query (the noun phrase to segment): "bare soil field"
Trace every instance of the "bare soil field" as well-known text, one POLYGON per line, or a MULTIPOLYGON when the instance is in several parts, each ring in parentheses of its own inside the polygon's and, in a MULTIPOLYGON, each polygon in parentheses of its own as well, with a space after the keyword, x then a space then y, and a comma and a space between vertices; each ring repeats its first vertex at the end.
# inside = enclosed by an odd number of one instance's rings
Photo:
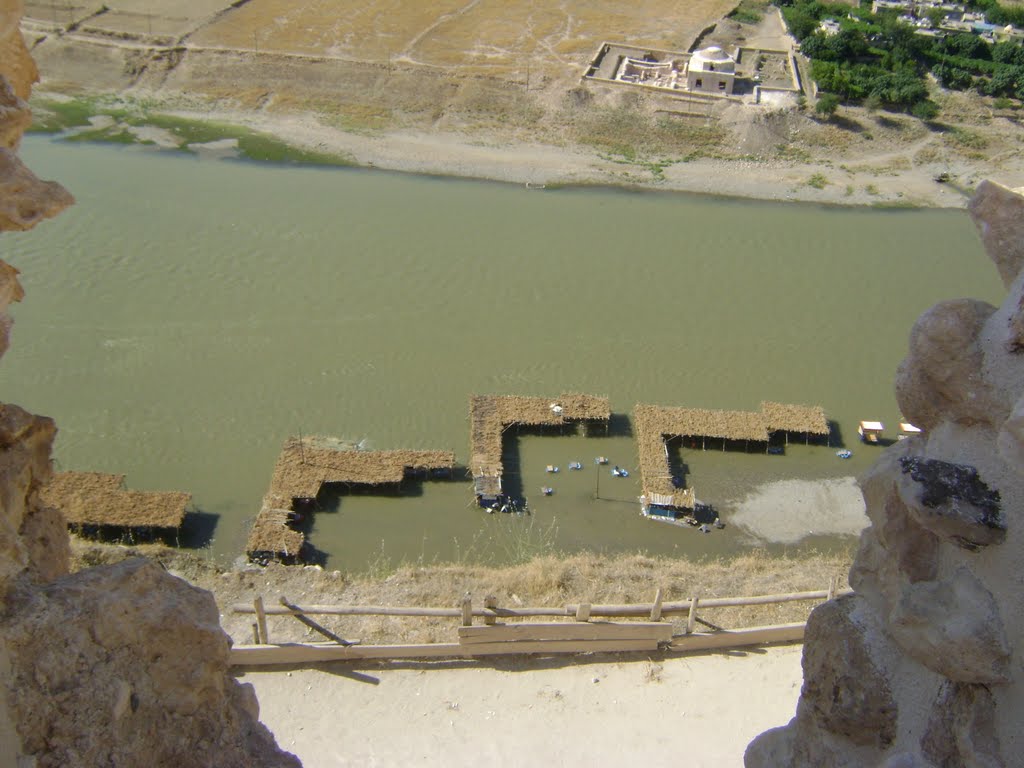
MULTIPOLYGON (((1012 187, 1024 185, 1024 110, 971 93, 948 93, 933 85, 933 97, 943 112, 929 124, 903 114, 843 106, 832 119, 819 118, 789 93, 765 98, 761 105, 702 102, 627 87, 580 82, 588 62, 604 40, 679 50, 711 44, 779 50, 791 45, 777 11, 767 8, 759 24, 741 24, 724 17, 734 4, 729 0, 705 0, 684 4, 653 0, 625 7, 606 1, 580 4, 559 0, 467 0, 425 4, 404 0, 378 0, 355 6, 325 1, 250 0, 230 7, 222 0, 127 0, 109 7, 30 1, 23 29, 44 77, 35 106, 41 115, 51 106, 46 97, 87 99, 95 115, 111 109, 233 124, 274 136, 305 152, 333 154, 360 164, 399 170, 550 184, 615 184, 786 200, 805 200, 840 204, 963 207, 975 184, 988 177, 1012 187), (940 173, 950 176, 953 184, 934 183, 940 173)), ((114 122, 110 135, 124 136, 124 127, 114 122)))

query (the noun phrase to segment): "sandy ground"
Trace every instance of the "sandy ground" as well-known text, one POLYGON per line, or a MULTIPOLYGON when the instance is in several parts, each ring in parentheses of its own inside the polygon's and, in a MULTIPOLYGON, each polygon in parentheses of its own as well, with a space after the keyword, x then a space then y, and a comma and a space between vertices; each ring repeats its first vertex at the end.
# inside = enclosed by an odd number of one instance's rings
POLYGON ((764 730, 787 723, 794 713, 801 683, 800 644, 759 649, 655 658, 596 656, 593 661, 554 659, 496 661, 492 663, 404 664, 385 667, 337 665, 287 671, 245 671, 238 678, 255 686, 261 705, 261 720, 274 732, 280 746, 299 756, 307 768, 338 766, 434 765, 569 766, 637 765, 648 766, 741 766, 743 753, 750 740, 764 730))
POLYGON ((761 540, 777 543, 792 544, 809 535, 857 535, 870 524, 861 492, 854 477, 848 477, 821 481, 799 480, 783 480, 762 485, 748 495, 731 516, 732 523, 745 529, 761 540))
MULTIPOLYGON (((833 163, 700 159, 667 166, 659 180, 635 166, 625 166, 586 148, 518 142, 505 137, 422 131, 393 131, 371 134, 347 132, 323 125, 311 116, 226 111, 203 114, 204 119, 246 126, 273 135, 300 147, 348 156, 358 165, 397 171, 484 179, 536 185, 590 184, 628 186, 766 200, 799 201, 847 205, 891 204, 963 209, 969 196, 963 191, 988 177, 1012 187, 1024 185, 1024 157, 1007 161, 1000 173, 977 172, 970 164, 950 160, 939 169, 954 173, 961 184, 936 184, 933 177, 938 167, 920 166, 881 175, 871 169, 872 163, 888 161, 888 156, 862 156, 859 160, 868 170, 835 167, 833 163), (822 189, 808 183, 816 174, 825 180, 822 189)), ((188 112, 177 112, 184 117, 196 117, 188 112)))

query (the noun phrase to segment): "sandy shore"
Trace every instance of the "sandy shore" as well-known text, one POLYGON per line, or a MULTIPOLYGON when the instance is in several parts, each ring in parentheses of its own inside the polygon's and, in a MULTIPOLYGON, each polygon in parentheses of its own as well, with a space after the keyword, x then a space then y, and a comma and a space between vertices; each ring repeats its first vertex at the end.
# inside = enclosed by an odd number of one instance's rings
MULTIPOLYGON (((180 116, 240 125, 273 135, 300 148, 348 156, 357 165, 404 172, 483 179, 534 185, 600 185, 623 186, 769 200, 814 202, 844 205, 891 205, 913 207, 964 208, 971 188, 985 178, 992 178, 1011 187, 1024 185, 1024 158, 1009 158, 1000 171, 991 173, 952 159, 939 166, 923 165, 882 175, 870 170, 856 171, 845 165, 836 166, 831 162, 800 162, 700 159, 668 165, 658 179, 642 166, 623 164, 585 147, 525 143, 478 133, 470 134, 410 131, 394 131, 369 134, 347 132, 321 124, 311 116, 251 112, 175 113, 180 116), (938 184, 933 178, 939 170, 954 174, 957 184, 938 184), (820 188, 809 183, 818 176, 820 188)), ((893 152, 858 158, 860 166, 891 162, 893 152)), ((913 153, 913 147, 897 155, 913 153)))
POLYGON ((745 529, 760 540, 776 543, 792 544, 809 535, 857 535, 870 524, 861 492, 854 477, 819 480, 783 480, 762 485, 747 495, 730 518, 730 522, 745 529))
POLYGON ((348 664, 287 671, 247 671, 238 678, 255 686, 260 701, 262 721, 273 731, 280 745, 299 756, 307 768, 384 765, 481 765, 524 766, 549 765, 740 766, 748 741, 766 729, 787 723, 794 714, 801 683, 801 645, 759 649, 648 659, 632 657, 595 657, 593 661, 554 659, 496 661, 492 663, 412 664, 352 669, 348 664))

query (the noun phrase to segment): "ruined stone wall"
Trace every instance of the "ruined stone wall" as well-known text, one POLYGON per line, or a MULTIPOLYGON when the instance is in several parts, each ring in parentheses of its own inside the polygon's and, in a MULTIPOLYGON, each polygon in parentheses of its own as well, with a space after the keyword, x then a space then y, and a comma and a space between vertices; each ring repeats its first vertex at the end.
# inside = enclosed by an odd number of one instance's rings
MULTIPOLYGON (((278 749, 271 734, 258 722, 258 706, 251 686, 238 684, 228 673, 229 640, 218 624, 219 614, 211 595, 167 574, 158 564, 138 559, 68 575, 69 548, 65 522, 59 512, 41 506, 37 491, 50 475, 55 422, 12 405, 0 404, 0 767, 25 766, 299 766, 298 760, 278 749)), ((71 195, 56 183, 40 181, 19 160, 15 151, 31 117, 25 100, 37 75, 18 30, 21 2, 0 0, 0 231, 27 230, 73 203, 71 195)), ((0 260, 0 355, 6 350, 11 326, 7 306, 24 295, 15 269, 0 260)))
POLYGON ((968 299, 943 302, 923 314, 911 332, 909 353, 897 372, 896 395, 903 413, 923 434, 892 445, 860 481, 872 525, 863 534, 849 580, 856 593, 822 605, 809 618, 803 657, 804 683, 795 718, 785 727, 763 733, 747 748, 747 768, 767 766, 987 766, 1024 766, 1024 673, 1021 648, 1024 638, 1024 422, 1024 195, 985 181, 970 202, 971 215, 1009 293, 999 308, 968 299))

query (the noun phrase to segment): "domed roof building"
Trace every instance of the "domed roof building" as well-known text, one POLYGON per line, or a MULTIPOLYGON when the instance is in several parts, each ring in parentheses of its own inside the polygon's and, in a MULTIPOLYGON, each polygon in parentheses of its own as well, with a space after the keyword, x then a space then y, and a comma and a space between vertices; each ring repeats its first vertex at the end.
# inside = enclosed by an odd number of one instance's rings
POLYGON ((691 90, 713 93, 729 94, 733 92, 736 74, 736 63, 732 56, 717 46, 711 46, 693 53, 687 67, 687 87, 691 90))

